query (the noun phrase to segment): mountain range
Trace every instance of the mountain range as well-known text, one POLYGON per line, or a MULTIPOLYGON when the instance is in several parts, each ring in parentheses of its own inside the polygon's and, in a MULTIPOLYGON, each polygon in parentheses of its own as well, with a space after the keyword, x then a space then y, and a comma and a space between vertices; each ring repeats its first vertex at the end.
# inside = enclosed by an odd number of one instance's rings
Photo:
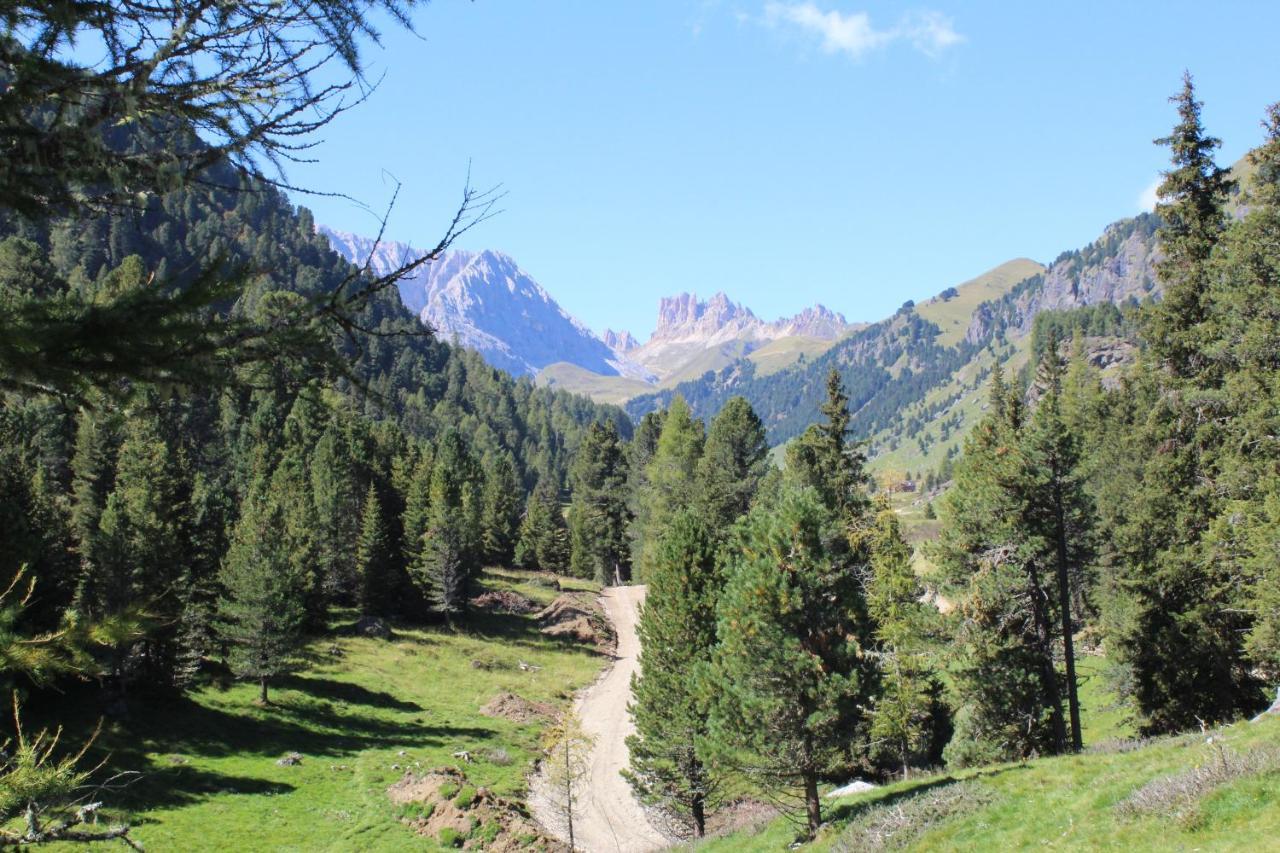
MULTIPOLYGON (((643 345, 628 331, 607 330, 598 336, 559 305, 549 293, 511 258, 499 251, 450 251, 397 282, 402 302, 444 338, 480 352, 493 366, 515 373, 536 376, 541 383, 615 402, 720 368, 762 350, 777 363, 824 347, 855 328, 843 316, 817 304, 792 317, 767 323, 720 291, 704 302, 688 292, 660 300, 656 330, 643 345)), ((423 256, 423 252, 403 243, 373 239, 320 226, 318 230, 344 259, 384 275, 423 256)))
MULTIPOLYGON (((607 330, 599 337, 572 316, 510 258, 497 252, 451 252, 401 284, 401 299, 427 323, 479 351, 495 366, 537 377, 536 382, 624 405, 633 420, 667 405, 676 393, 684 397, 699 417, 711 418, 731 396, 744 395, 764 421, 771 445, 785 444, 816 418, 829 370, 838 370, 849 393, 854 432, 865 441, 874 468, 913 471, 932 469, 959 452, 960 439, 982 414, 986 380, 996 363, 1015 373, 1030 362, 1037 316, 1095 306, 1130 306, 1160 295, 1156 272, 1158 219, 1150 213, 1113 222, 1088 246, 1063 252, 1047 266, 1026 258, 1012 259, 967 281, 941 288, 937 296, 918 304, 908 302, 892 316, 874 324, 851 324, 840 314, 818 304, 790 318, 767 322, 720 291, 704 301, 689 292, 661 299, 654 333, 642 343, 626 330, 607 330)), ((321 229, 340 253, 381 273, 414 256, 411 248, 321 229)), ((1133 348, 1112 331, 1086 340, 1089 357, 1104 367, 1132 358, 1133 348)), ((1248 178, 1237 163, 1237 177, 1248 178)))

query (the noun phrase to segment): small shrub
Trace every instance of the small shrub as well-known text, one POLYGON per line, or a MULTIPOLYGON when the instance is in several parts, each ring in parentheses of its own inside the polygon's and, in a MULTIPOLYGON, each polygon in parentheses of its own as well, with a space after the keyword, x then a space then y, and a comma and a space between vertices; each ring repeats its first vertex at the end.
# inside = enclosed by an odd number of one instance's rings
POLYGON ((435 806, 434 803, 417 801, 404 803, 397 809, 397 817, 411 821, 420 819, 425 820, 430 818, 434 811, 435 806))
POLYGON ((965 781, 920 791, 916 794, 874 806, 850 823, 832 848, 837 853, 855 853, 861 851, 901 849, 925 833, 950 820, 977 810, 991 803, 996 797, 991 790, 977 782, 965 781))
POLYGON ((441 800, 447 800, 453 798, 458 792, 460 787, 457 783, 451 782, 445 782, 439 787, 438 794, 441 800))
POLYGON ((512 764, 513 760, 507 751, 502 748, 492 748, 486 750, 483 754, 486 760, 490 763, 496 766, 508 766, 512 764))
POLYGON ((473 837, 478 839, 482 842, 482 846, 488 846, 493 844, 502 830, 500 826, 495 820, 482 825, 477 832, 473 834, 473 837))
POLYGON ((461 788, 454 799, 453 802, 456 807, 463 810, 468 809, 475 801, 477 794, 477 789, 473 786, 468 784, 461 788))
POLYGON ((437 834, 437 839, 440 845, 447 848, 452 847, 461 847, 466 839, 464 835, 451 827, 442 827, 437 834))
POLYGON ((1238 779, 1280 772, 1280 749, 1273 747, 1257 748, 1241 754, 1224 745, 1211 743, 1213 753, 1205 763, 1188 771, 1155 779, 1134 791, 1130 796, 1116 804, 1116 810, 1122 815, 1129 817, 1155 816, 1168 819, 1175 819, 1187 824, 1194 824, 1198 818, 1198 808, 1201 800, 1215 789, 1238 779))

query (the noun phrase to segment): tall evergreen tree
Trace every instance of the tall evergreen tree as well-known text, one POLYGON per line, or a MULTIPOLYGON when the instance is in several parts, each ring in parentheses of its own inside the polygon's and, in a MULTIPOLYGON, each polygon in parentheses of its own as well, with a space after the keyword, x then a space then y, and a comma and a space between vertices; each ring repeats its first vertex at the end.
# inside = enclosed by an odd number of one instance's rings
POLYGON ((335 415, 330 420, 311 455, 310 466, 310 490, 317 522, 316 539, 319 570, 327 596, 349 596, 357 591, 355 545, 360 529, 360 493, 349 445, 338 419, 335 415))
POLYGON ((634 567, 639 580, 646 581, 649 564, 655 559, 655 550, 663 532, 673 516, 683 509, 693 506, 696 498, 696 469, 703 450, 704 431, 702 422, 694 418, 686 402, 677 395, 667 410, 653 457, 647 466, 645 488, 638 501, 639 513, 635 519, 640 545, 639 563, 634 567))
POLYGON ((432 470, 428 518, 421 551, 412 569, 412 577, 434 608, 452 625, 455 618, 464 615, 472 580, 479 567, 480 523, 480 497, 479 468, 459 433, 451 428, 440 438, 432 470))
POLYGON ((568 520, 571 544, 570 572, 577 576, 591 578, 604 585, 630 576, 627 530, 630 519, 626 499, 626 472, 624 450, 613 422, 592 424, 579 448, 571 470, 572 498, 568 520))
POLYGON ((868 613, 873 623, 879 673, 878 686, 872 707, 870 735, 877 756, 891 757, 906 777, 914 759, 929 763, 940 757, 939 732, 948 726, 939 697, 942 690, 933 673, 937 663, 931 659, 927 643, 937 614, 925 600, 923 586, 913 570, 911 549, 902 538, 897 517, 888 503, 880 503, 871 532, 872 573, 867 588, 868 613))
POLYGON ((1063 751, 1067 741, 1060 679, 1054 663, 1055 606, 1023 524, 1026 508, 1026 470, 1020 447, 1021 412, 998 369, 993 373, 988 413, 968 437, 951 488, 941 501, 942 530, 933 551, 943 595, 954 604, 952 649, 956 657, 955 689, 959 702, 956 733, 948 750, 948 762, 963 764, 1023 757, 1036 753, 1063 751))
POLYGON ((1190 73, 1184 73, 1182 90, 1170 99, 1177 107, 1179 120, 1170 135, 1155 142, 1170 149, 1171 165, 1159 187, 1156 211, 1162 222, 1160 241, 1163 253, 1158 272, 1164 285, 1164 297, 1150 312, 1147 339, 1158 359, 1174 376, 1193 377, 1204 365, 1203 355, 1207 342, 1203 325, 1208 316, 1208 259, 1226 224, 1225 201, 1235 185, 1228 172, 1214 163, 1213 154, 1222 141, 1207 134, 1201 120, 1202 102, 1198 102, 1190 73))
POLYGON ((838 372, 832 367, 827 378, 827 398, 820 408, 824 421, 812 425, 787 447, 787 475, 794 483, 815 488, 827 504, 849 522, 864 514, 869 507, 866 491, 865 454, 860 446, 850 441, 848 399, 838 372))
POLYGON ((864 650, 858 639, 868 634, 863 586, 864 567, 851 564, 846 532, 839 518, 811 488, 784 493, 776 508, 757 508, 748 515, 730 548, 725 585, 717 606, 717 645, 708 674, 712 699, 710 741, 722 761, 744 769, 765 789, 798 788, 804 798, 809 834, 816 833, 822 821, 818 784, 820 777, 846 767, 853 744, 865 734, 865 711, 871 700, 864 650))
POLYGON ((307 617, 305 598, 312 581, 290 552, 290 541, 280 533, 288 525, 283 507, 297 497, 276 490, 274 477, 270 486, 260 481, 243 503, 221 574, 221 584, 225 592, 219 603, 220 633, 230 645, 230 663, 237 676, 258 681, 260 689, 259 701, 267 703, 270 681, 294 670, 304 638, 303 630, 307 617))
POLYGON ((644 652, 644 667, 632 684, 636 734, 628 739, 631 761, 630 781, 643 800, 666 810, 691 826, 696 837, 704 836, 707 812, 715 806, 721 785, 708 763, 706 738, 709 734, 707 697, 697 681, 709 666, 716 641, 715 606, 721 584, 716 565, 716 551, 710 527, 696 512, 687 509, 676 514, 657 548, 637 629, 644 652))
POLYGON ((392 588, 390 573, 390 551, 380 501, 376 487, 371 484, 366 495, 359 536, 356 546, 355 562, 358 578, 359 606, 364 615, 377 615, 386 611, 391 600, 392 588))
POLYGON ((1024 480, 1017 488, 1026 497, 1022 523, 1030 539, 1028 557, 1038 561, 1056 576, 1070 726, 1071 748, 1077 752, 1082 748, 1082 740, 1073 637, 1075 626, 1072 618, 1073 580, 1083 577, 1083 567, 1093 559, 1094 512, 1081 475, 1079 443, 1065 421, 1062 404, 1063 369, 1056 334, 1051 332, 1038 371, 1037 384, 1042 394, 1022 437, 1024 480))
POLYGON ((524 568, 563 574, 568 569, 570 554, 569 534, 560 502, 558 491, 549 478, 541 478, 528 498, 524 517, 521 523, 514 559, 517 565, 524 568))
POLYGON ((730 399, 712 421, 708 430, 704 451, 697 468, 698 501, 702 515, 712 531, 725 532, 740 517, 746 514, 769 467, 767 443, 763 424, 744 397, 737 396, 730 399))
POLYGON ((494 565, 505 565, 512 562, 520 518, 522 489, 519 482, 514 461, 509 453, 504 452, 496 456, 485 471, 482 497, 481 548, 484 561, 494 565))

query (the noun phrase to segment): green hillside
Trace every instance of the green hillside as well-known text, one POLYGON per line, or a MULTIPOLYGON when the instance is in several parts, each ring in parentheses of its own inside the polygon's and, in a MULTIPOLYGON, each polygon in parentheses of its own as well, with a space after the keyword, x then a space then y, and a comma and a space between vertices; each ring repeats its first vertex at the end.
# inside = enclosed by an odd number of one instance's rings
POLYGON ((603 376, 580 366, 566 362, 558 362, 547 366, 538 372, 535 381, 538 386, 587 396, 600 403, 622 404, 634 396, 650 391, 652 387, 643 382, 620 376, 603 376))
POLYGON ((954 346, 961 341, 975 309, 983 302, 999 298, 1010 291, 1016 284, 1029 277, 1045 271, 1045 266, 1029 259, 1021 258, 1006 262, 981 275, 916 306, 916 312, 924 319, 937 325, 941 332, 936 342, 944 346, 954 346))
MULTIPOLYGON (((533 615, 477 613, 460 632, 437 626, 396 624, 389 639, 362 637, 340 622, 308 646, 309 666, 280 685, 267 708, 256 705, 254 685, 217 681, 164 703, 136 704, 129 717, 108 724, 89 759, 110 756, 110 769, 141 774, 121 791, 103 792, 103 820, 128 820, 135 828, 131 836, 149 850, 376 850, 441 849, 434 838, 416 837, 386 793, 407 771, 459 766, 470 784, 501 797, 522 797, 548 719, 536 717, 523 722, 485 716, 480 709, 502 692, 527 700, 563 708, 574 691, 592 681, 606 658, 593 648, 542 634, 533 615), (298 764, 282 767, 277 761, 290 752, 301 756, 298 764)), ((567 589, 591 589, 589 582, 492 569, 483 579, 486 589, 511 591, 543 605, 555 598, 557 581, 567 589)), ((88 737, 98 719, 93 703, 77 703, 81 714, 64 722, 64 743, 80 743, 88 737)))
MULTIPOLYGON (((1099 742, 1081 755, 1047 758, 917 778, 828 802, 828 823, 815 841, 798 849, 818 851, 851 851, 873 849, 934 850, 1024 850, 1028 849, 1182 851, 1270 850, 1280 832, 1280 717, 1273 716, 1256 723, 1241 723, 1221 730, 1164 738, 1149 742, 1117 740, 1099 742)), ((696 848, 707 851, 782 851, 796 839, 795 826, 779 818, 756 832, 744 832, 711 841, 696 848)))
POLYGON ((750 353, 747 358, 756 365, 756 376, 767 376, 791 366, 800 361, 816 358, 836 344, 837 341, 805 336, 789 336, 772 341, 750 353))

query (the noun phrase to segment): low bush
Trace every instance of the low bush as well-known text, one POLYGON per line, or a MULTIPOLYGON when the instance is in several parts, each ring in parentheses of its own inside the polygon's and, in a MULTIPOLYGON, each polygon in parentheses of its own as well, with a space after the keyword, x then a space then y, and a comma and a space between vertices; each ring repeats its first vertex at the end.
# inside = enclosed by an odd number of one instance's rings
POLYGON ((1236 780, 1260 775, 1280 773, 1280 747, 1261 747, 1240 753, 1222 744, 1210 742, 1211 753, 1203 764, 1184 772, 1155 779, 1139 788, 1116 805, 1117 812, 1128 817, 1154 816, 1179 820, 1185 824, 1194 824, 1197 818, 1200 801, 1215 789, 1236 780))
POLYGON ((926 789, 918 793, 872 806, 863 814, 849 823, 832 848, 835 853, 859 853, 863 851, 888 850, 904 848, 927 832, 947 821, 986 806, 995 799, 994 793, 988 788, 975 781, 963 781, 926 789))

